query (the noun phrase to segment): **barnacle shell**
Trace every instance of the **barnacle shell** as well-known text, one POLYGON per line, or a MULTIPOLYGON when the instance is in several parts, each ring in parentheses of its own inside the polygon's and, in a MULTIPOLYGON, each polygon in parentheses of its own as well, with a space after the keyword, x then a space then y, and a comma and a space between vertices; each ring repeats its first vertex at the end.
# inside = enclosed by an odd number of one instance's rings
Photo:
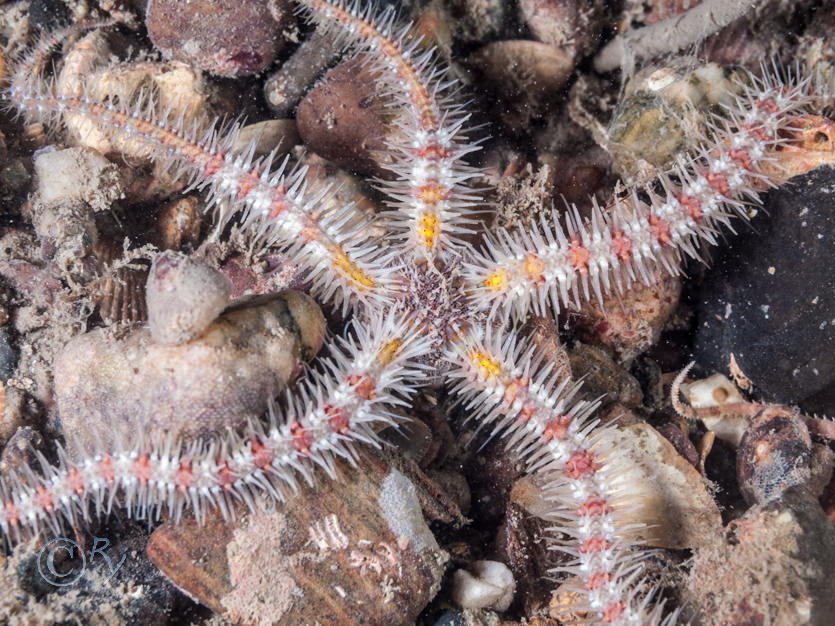
POLYGON ((300 372, 302 359, 312 358, 322 345, 324 331, 324 319, 317 305, 307 295, 289 291, 230 309, 209 326, 202 335, 187 343, 173 346, 154 343, 147 327, 134 328, 117 335, 107 329, 98 329, 76 337, 67 344, 55 361, 55 386, 59 412, 67 437, 86 447, 100 438, 105 448, 115 434, 158 429, 189 436, 216 432, 228 426, 239 426, 247 420, 257 418, 266 410, 268 400, 280 391, 281 387, 300 372))
POLYGON ((705 110, 719 110, 718 105, 731 103, 731 98, 740 88, 731 81, 734 73, 714 63, 697 65, 694 59, 682 58, 670 62, 662 67, 648 67, 638 72, 626 85, 624 94, 609 126, 608 135, 614 160, 613 167, 624 178, 631 180, 643 172, 651 172, 653 168, 666 169, 673 164, 677 155, 699 143, 702 137, 705 110))

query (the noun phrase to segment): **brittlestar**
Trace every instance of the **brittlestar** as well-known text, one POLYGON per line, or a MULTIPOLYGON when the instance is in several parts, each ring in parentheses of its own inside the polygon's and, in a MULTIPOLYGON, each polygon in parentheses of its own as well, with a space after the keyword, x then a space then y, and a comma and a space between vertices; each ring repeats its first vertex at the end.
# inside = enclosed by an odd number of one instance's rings
POLYGON ((651 188, 636 189, 604 210, 596 206, 588 222, 569 209, 564 228, 557 218, 518 232, 487 236, 481 252, 473 251, 460 237, 475 230, 473 207, 479 197, 468 184, 481 173, 462 160, 479 146, 466 136, 467 111, 455 102, 452 82, 407 27, 396 26, 393 12, 375 18, 370 7, 334 0, 298 0, 308 15, 329 33, 370 54, 382 87, 398 113, 387 141, 388 167, 396 179, 383 185, 393 212, 379 219, 389 233, 382 246, 365 239, 366 226, 348 207, 335 206, 329 188, 306 189, 304 168, 285 172, 287 160, 274 170, 273 155, 253 161, 254 145, 238 154, 231 149, 239 127, 222 135, 213 123, 185 130, 142 95, 133 103, 100 102, 88 96, 61 96, 41 73, 46 58, 64 33, 42 43, 16 65, 7 95, 13 107, 30 117, 57 123, 68 113, 88 119, 106 133, 143 142, 153 159, 176 165, 200 188, 207 188, 220 225, 236 219, 265 246, 282 246, 294 263, 308 269, 315 296, 354 311, 357 333, 345 354, 336 353, 331 373, 310 380, 286 415, 212 442, 171 442, 163 434, 71 461, 62 452, 60 466, 12 478, 3 489, 0 526, 7 537, 36 533, 48 524, 57 527, 60 516, 77 523, 110 509, 114 493, 132 514, 151 517, 166 509, 176 521, 190 507, 199 520, 210 505, 230 517, 237 499, 250 503, 253 490, 281 499, 318 465, 332 475, 336 456, 354 461, 354 443, 377 444, 374 424, 393 421, 387 405, 403 402, 417 385, 442 374, 466 400, 465 410, 507 438, 508 447, 534 471, 545 474, 557 546, 572 559, 562 570, 576 577, 579 599, 570 610, 585 611, 593 623, 634 624, 669 622, 641 582, 641 555, 620 513, 630 506, 623 462, 612 442, 612 426, 598 427, 590 419, 597 404, 577 399, 578 388, 520 339, 509 320, 523 321, 530 310, 549 316, 584 300, 622 292, 635 282, 650 284, 654 272, 678 273, 684 256, 696 257, 703 243, 715 244, 715 233, 772 181, 762 167, 786 144, 793 117, 818 102, 809 83, 787 88, 777 78, 749 81, 725 116, 711 120, 705 145, 651 188), (416 361, 430 349, 445 366, 431 373, 416 361))

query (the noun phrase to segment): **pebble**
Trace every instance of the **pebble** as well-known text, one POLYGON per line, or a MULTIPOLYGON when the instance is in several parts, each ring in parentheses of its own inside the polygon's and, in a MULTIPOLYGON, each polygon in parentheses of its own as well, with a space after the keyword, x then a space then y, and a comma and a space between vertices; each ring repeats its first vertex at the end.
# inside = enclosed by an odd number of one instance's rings
POLYGON ((88 449, 97 442, 107 447, 118 432, 123 438, 134 432, 167 431, 185 436, 198 436, 241 425, 248 419, 257 419, 266 411, 268 400, 302 371, 302 361, 311 359, 323 344, 325 324, 321 311, 311 298, 299 292, 287 291, 275 295, 244 300, 229 308, 196 339, 179 345, 155 344, 148 327, 133 327, 116 334, 110 329, 97 329, 73 338, 55 358, 54 381, 59 415, 67 438, 88 449))
POLYGON ((620 362, 630 361, 657 343, 664 327, 678 306, 681 294, 682 284, 680 277, 664 275, 659 272, 653 285, 649 286, 637 283, 620 295, 611 295, 603 298, 603 306, 593 297, 582 304, 578 324, 579 336, 588 343, 604 346, 614 351, 620 362))
POLYGON ((507 610, 513 601, 516 586, 512 572, 504 563, 486 560, 472 562, 467 569, 457 569, 452 576, 452 586, 451 595, 453 602, 465 609, 478 609, 487 608, 496 610, 501 612, 507 610))
POLYGON ((339 55, 338 47, 330 33, 321 33, 317 30, 312 36, 301 44, 288 60, 282 63, 279 69, 265 81, 264 92, 267 103, 273 113, 281 117, 292 115, 300 101, 314 81, 339 55))
POLYGON ((91 207, 94 212, 101 212, 111 209, 112 203, 125 195, 118 167, 96 151, 88 148, 77 147, 62 150, 40 151, 35 158, 35 170, 37 177, 37 188, 40 201, 48 205, 56 203, 70 203, 74 201, 82 201, 91 207))
POLYGON ((8 332, 5 328, 0 328, 0 383, 6 383, 13 375, 17 366, 18 357, 16 351, 12 345, 11 338, 8 332))
POLYGON ((281 32, 290 27, 293 21, 292 9, 285 0, 195 0, 184 2, 176 0, 149 0, 145 21, 150 39, 167 58, 182 61, 220 76, 233 77, 257 74, 270 65, 286 42, 281 32))
POLYGON ((411 623, 438 591, 448 556, 439 547, 423 516, 422 505, 433 500, 434 494, 388 461, 362 450, 356 468, 337 460, 338 481, 327 480, 320 472, 315 488, 305 487, 281 507, 268 507, 230 523, 213 516, 202 528, 189 519, 176 526, 166 522, 154 532, 147 548, 151 559, 178 587, 235 624, 287 626, 301 624, 319 624, 323 626, 383 626, 411 623))
POLYGON ((184 254, 171 251, 165 251, 158 254, 153 260, 146 288, 148 311, 148 324, 153 341, 162 344, 181 344, 196 337, 206 330, 228 304, 232 290, 232 282, 220 272, 184 254))
POLYGON ((374 154, 385 149, 384 139, 387 133, 387 123, 382 102, 373 89, 377 78, 369 68, 367 57, 359 56, 336 67, 328 72, 320 83, 303 98, 298 107, 297 117, 298 131, 305 145, 316 153, 340 166, 358 173, 379 176, 385 174, 374 154))
POLYGON ((583 379, 583 393, 592 398, 605 396, 605 402, 618 402, 628 407, 634 408, 640 405, 642 401, 642 392, 639 382, 621 366, 617 364, 605 350, 598 347, 576 342, 568 351, 573 377, 578 380, 583 379))
POLYGON ((468 62, 500 96, 502 119, 509 129, 518 132, 529 132, 529 120, 551 107, 560 90, 566 83, 574 68, 573 54, 564 50, 541 42, 525 40, 505 40, 490 43, 477 50, 468 58, 468 62))
MULTIPOLYGON (((758 393, 769 400, 785 404, 799 403, 832 387, 835 377, 835 276, 832 270, 832 251, 835 238, 835 215, 831 209, 831 188, 835 181, 835 169, 821 168, 799 177, 765 197, 763 208, 751 228, 741 226, 746 236, 732 245, 721 261, 708 271, 698 297, 698 327, 694 345, 694 357, 703 368, 726 372, 732 353, 743 374, 754 383, 758 393)), ((835 404, 814 409, 823 412, 835 412, 835 404)))

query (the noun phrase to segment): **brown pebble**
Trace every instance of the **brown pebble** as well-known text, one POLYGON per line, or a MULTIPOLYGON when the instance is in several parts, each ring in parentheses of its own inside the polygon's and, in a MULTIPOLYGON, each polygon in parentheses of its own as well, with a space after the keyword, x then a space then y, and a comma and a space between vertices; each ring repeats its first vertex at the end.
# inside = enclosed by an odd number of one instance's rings
POLYGON ((621 366, 614 362, 607 352, 600 348, 576 342, 569 351, 571 370, 576 379, 583 379, 583 391, 590 397, 606 396, 606 401, 613 401, 621 403, 627 407, 632 408, 639 406, 642 400, 642 394, 639 382, 621 366))
POLYGON ((679 455, 690 463, 695 466, 699 463, 700 458, 695 446, 685 435, 677 425, 670 423, 659 425, 656 429, 666 439, 672 443, 679 455))
POLYGON ((768 502, 780 496, 786 488, 797 485, 805 485, 811 477, 810 465, 812 450, 811 438, 805 424, 795 411, 782 406, 768 406, 752 421, 742 438, 737 453, 737 476, 741 492, 749 504, 768 502))
POLYGON ((376 77, 369 68, 367 57, 361 56, 339 65, 327 73, 322 82, 305 96, 298 106, 297 121, 299 133, 305 145, 321 156, 341 166, 359 173, 379 176, 385 173, 375 158, 375 153, 382 151, 385 147, 384 139, 387 132, 387 124, 382 103, 375 93, 376 77))
POLYGON ((174 0, 149 0, 146 15, 146 26, 152 42, 166 57, 186 62, 220 76, 233 77, 256 74, 270 65, 285 42, 280 33, 293 22, 292 10, 285 0, 192 0, 185 2, 174 0))

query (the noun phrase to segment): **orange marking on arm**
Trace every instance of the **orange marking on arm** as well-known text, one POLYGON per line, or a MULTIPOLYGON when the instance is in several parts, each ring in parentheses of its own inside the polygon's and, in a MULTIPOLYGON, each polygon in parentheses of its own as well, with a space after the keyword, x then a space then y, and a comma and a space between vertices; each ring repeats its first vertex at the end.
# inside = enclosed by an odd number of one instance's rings
POLYGON ((294 449, 301 454, 305 455, 309 453, 310 449, 314 442, 313 435, 297 421, 294 421, 290 427, 290 431, 293 438, 292 444, 294 449))
POLYGON ((590 258, 590 251, 579 242, 577 238, 571 240, 571 243, 568 250, 569 254, 569 262, 574 268, 582 273, 587 273, 588 269, 588 262, 590 258))
POLYGON ((594 456, 589 450, 582 450, 574 453, 568 460, 563 469, 563 473, 575 480, 577 480, 586 475, 595 473, 599 467, 594 461, 594 456))
POLYGON ((271 450, 257 439, 253 437, 251 440, 251 451, 253 455, 253 461, 257 467, 262 469, 271 465, 274 459, 274 452, 271 450))
POLYGON ((192 469, 191 461, 182 461, 175 473, 175 481, 177 488, 180 493, 184 493, 187 489, 193 485, 194 481, 194 475, 192 469))
POLYGON ((46 486, 40 484, 36 489, 34 501, 37 503, 39 509, 46 511, 50 513, 54 512, 54 498, 46 486))
POLYGON ((669 222, 655 215, 649 215, 648 222, 651 230, 658 243, 662 245, 669 245, 671 238, 670 226, 669 222))
POLYGON ((700 201, 694 197, 681 193, 676 196, 677 200, 682 207, 684 207, 689 217, 699 223, 703 217, 703 210, 700 201))
POLYGON ((705 174, 705 178, 714 190, 723 196, 728 197, 730 193, 730 187, 727 178, 724 174, 710 171, 705 174))
POLYGON ((560 440, 564 439, 568 431, 568 428, 573 418, 571 415, 560 415, 548 421, 542 433, 542 438, 546 443, 554 439, 560 440))
POLYGON ((150 462, 150 458, 148 454, 143 454, 135 458, 132 469, 134 474, 138 479, 141 484, 145 485, 148 483, 152 473, 150 462))
POLYGON ((507 280, 507 276, 503 270, 499 270, 488 276, 483 282, 483 285, 493 291, 499 291, 503 289, 507 280))
POLYGON ((363 375, 353 374, 347 378, 348 383, 352 386, 355 393, 365 400, 370 400, 376 397, 376 383, 373 378, 367 375, 363 375))
POLYGON ((545 279, 544 274, 546 267, 545 261, 541 259, 535 254, 529 254, 525 256, 524 266, 524 270, 530 280, 536 283, 542 283, 545 279))
POLYGON ((612 250, 620 260, 629 260, 631 256, 632 240, 621 231, 617 230, 614 234, 612 240, 612 250))

